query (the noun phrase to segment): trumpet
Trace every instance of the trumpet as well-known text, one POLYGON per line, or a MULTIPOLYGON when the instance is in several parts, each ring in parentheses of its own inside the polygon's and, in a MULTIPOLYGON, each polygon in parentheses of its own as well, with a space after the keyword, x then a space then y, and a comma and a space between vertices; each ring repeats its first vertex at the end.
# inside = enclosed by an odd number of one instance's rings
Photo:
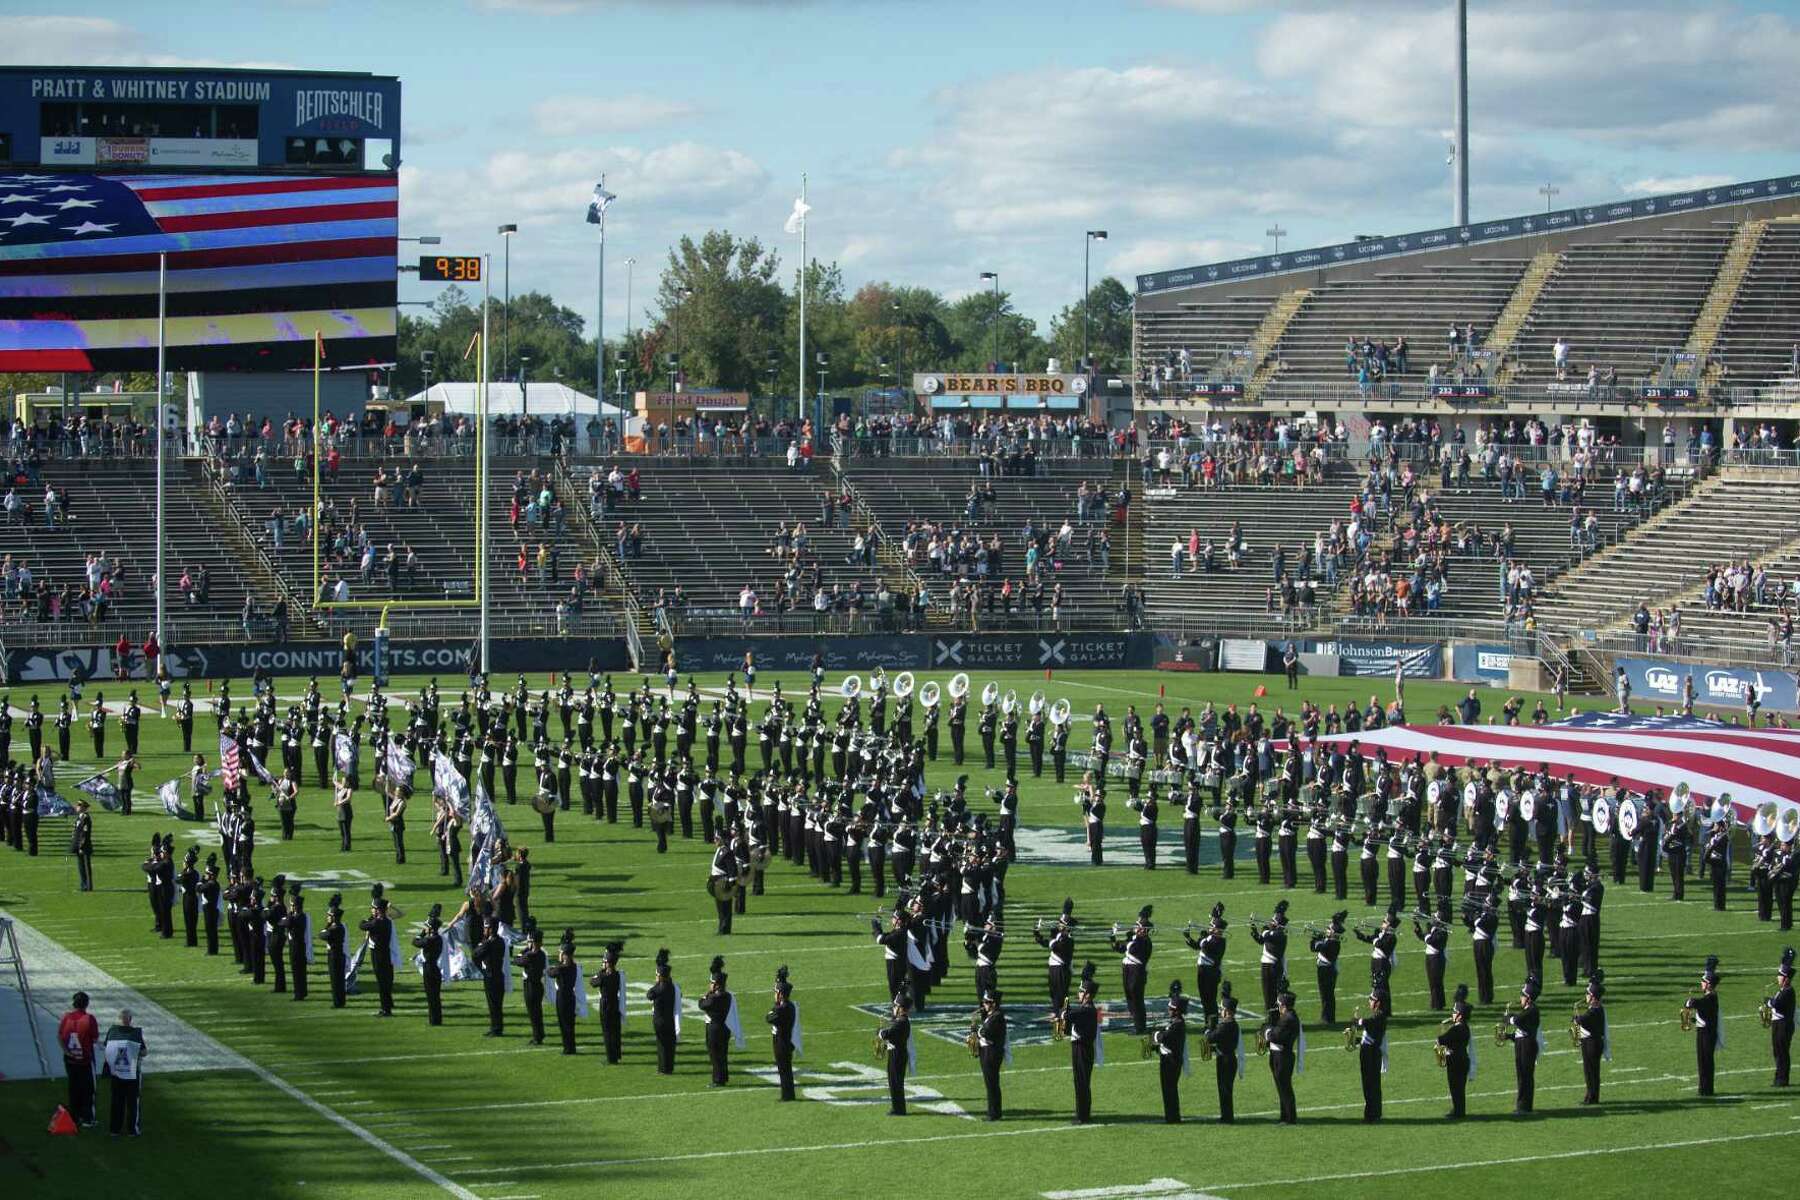
POLYGON ((1349 1051, 1357 1050, 1361 1040, 1360 1031, 1356 1024, 1362 1018, 1362 1010, 1360 1006, 1353 1008, 1352 1023, 1344 1028, 1344 1050, 1349 1051))
POLYGON ((1511 1024, 1510 1019, 1513 1014, 1513 1004, 1509 1001, 1504 1008, 1501 1020, 1495 1024, 1494 1040, 1496 1045, 1506 1045, 1511 1039, 1511 1024))

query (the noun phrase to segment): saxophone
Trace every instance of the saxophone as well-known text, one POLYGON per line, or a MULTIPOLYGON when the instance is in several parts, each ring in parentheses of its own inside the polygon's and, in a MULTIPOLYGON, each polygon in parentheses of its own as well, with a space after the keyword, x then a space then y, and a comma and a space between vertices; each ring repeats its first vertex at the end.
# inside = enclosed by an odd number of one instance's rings
POLYGON ((1579 1049, 1582 1039, 1582 1028, 1580 1024, 1580 1018, 1583 1014, 1586 1006, 1581 1002, 1576 1002, 1573 1008, 1569 1029, 1570 1043, 1573 1048, 1579 1049))
POLYGON ((1513 1004, 1509 1001, 1504 1008, 1501 1020, 1495 1024, 1494 1039, 1495 1045, 1506 1045, 1511 1039, 1511 1023, 1510 1019, 1513 1014, 1513 1004))
POLYGON ((873 1037, 873 1056, 876 1061, 885 1062, 888 1054, 888 1044, 882 1036, 879 1026, 873 1037))
POLYGON ((965 1045, 972 1057, 979 1057, 980 1050, 978 1029, 982 1018, 979 1009, 971 1015, 968 1031, 965 1038, 965 1045))
POLYGON ((1689 997, 1678 1010, 1678 1020, 1680 1031, 1684 1033, 1692 1032, 1695 1027, 1696 1015, 1692 1006, 1695 991, 1690 988, 1689 997))

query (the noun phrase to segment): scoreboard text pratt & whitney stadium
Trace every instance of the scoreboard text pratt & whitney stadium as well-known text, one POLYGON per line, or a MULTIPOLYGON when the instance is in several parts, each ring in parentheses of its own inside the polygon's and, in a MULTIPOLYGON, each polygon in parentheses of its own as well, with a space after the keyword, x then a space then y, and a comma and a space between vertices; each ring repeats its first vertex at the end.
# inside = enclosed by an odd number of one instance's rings
POLYGON ((398 166, 400 149, 400 88, 398 78, 360 73, 24 67, 0 69, 0 166, 36 165, 77 167, 295 169, 392 171, 398 166))
POLYGON ((279 371, 311 366, 317 343, 334 370, 378 366, 395 359, 400 109, 399 80, 365 73, 22 67, 0 69, 0 204, 7 227, 0 243, 0 371, 116 371, 153 369, 161 336, 170 370, 279 371), (165 260, 168 322, 159 327, 159 267, 165 260))

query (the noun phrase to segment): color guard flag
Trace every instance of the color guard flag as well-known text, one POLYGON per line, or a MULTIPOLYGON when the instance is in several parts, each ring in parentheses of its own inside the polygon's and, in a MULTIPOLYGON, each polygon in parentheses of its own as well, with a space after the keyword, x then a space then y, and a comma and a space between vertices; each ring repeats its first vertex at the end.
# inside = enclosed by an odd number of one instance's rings
POLYGON ((812 209, 802 198, 796 198, 791 212, 784 225, 784 232, 788 234, 796 234, 801 232, 804 228, 807 216, 812 209))

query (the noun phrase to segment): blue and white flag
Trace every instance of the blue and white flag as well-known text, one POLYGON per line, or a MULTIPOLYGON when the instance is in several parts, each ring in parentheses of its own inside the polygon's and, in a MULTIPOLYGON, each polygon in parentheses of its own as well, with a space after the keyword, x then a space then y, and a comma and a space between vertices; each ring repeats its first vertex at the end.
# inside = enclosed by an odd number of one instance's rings
POLYGON ((40 817, 49 817, 53 818, 73 816, 75 810, 71 804, 63 799, 53 790, 39 788, 37 795, 38 813, 40 817))
POLYGON ((450 757, 440 752, 435 752, 432 759, 433 791, 436 797, 448 803, 458 818, 466 825, 471 817, 471 806, 468 783, 463 777, 450 757))
POLYGON ((76 784, 76 790, 83 792, 92 797, 95 802, 108 811, 115 811, 121 808, 116 786, 102 774, 96 774, 76 784))
POLYGON ((196 820, 196 814, 182 803, 182 779, 178 777, 161 784, 156 790, 156 795, 162 807, 167 814, 179 820, 196 820))
POLYGON ((350 734, 339 732, 334 736, 333 743, 334 762, 337 770, 347 775, 352 771, 355 761, 355 746, 350 734))
POLYGON ((392 738, 387 742, 385 758, 386 775, 390 782, 409 782, 415 770, 414 761, 397 738, 392 738))
POLYGON ((604 189, 604 175, 595 186, 593 196, 587 211, 586 220, 588 224, 601 224, 604 212, 617 197, 604 189))
POLYGON ((505 838, 505 833, 491 800, 482 784, 477 778, 468 826, 470 831, 470 859, 468 875, 471 887, 479 886, 485 892, 490 892, 499 881, 502 865, 495 857, 495 850, 505 838))

